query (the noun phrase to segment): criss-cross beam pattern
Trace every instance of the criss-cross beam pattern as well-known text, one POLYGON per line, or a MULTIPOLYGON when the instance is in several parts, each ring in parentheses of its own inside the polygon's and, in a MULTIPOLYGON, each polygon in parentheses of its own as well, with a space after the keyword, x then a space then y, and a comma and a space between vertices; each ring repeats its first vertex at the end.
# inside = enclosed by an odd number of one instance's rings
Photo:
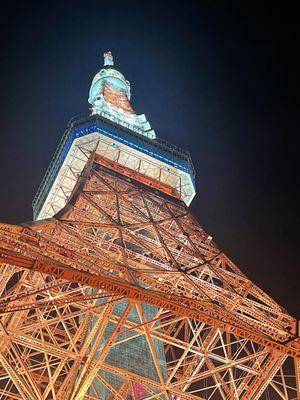
POLYGON ((285 310, 247 278, 217 247, 182 202, 103 166, 100 159, 92 158, 79 179, 65 208, 52 219, 25 225, 0 225, 0 338, 0 399, 52 399, 56 400, 103 399, 196 399, 216 400, 235 399, 299 399, 300 351, 297 323, 285 310))

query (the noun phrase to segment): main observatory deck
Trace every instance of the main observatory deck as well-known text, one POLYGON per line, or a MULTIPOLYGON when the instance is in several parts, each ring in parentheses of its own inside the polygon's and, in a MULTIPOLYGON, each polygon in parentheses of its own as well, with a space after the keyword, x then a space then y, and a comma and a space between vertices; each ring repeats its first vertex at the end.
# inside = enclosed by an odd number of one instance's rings
POLYGON ((76 117, 71 120, 61 140, 33 201, 34 220, 52 217, 65 205, 85 165, 90 154, 94 151, 104 159, 124 167, 129 171, 134 171, 151 181, 154 187, 167 193, 182 200, 189 205, 195 194, 195 173, 189 152, 158 138, 151 139, 120 125, 101 115, 93 115, 85 117, 76 117))

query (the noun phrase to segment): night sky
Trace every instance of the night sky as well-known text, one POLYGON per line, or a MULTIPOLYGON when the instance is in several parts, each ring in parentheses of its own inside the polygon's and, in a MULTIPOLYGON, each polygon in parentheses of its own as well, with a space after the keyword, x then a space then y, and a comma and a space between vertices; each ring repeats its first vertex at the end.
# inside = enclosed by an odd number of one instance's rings
POLYGON ((1 12, 0 22, 1 38, 1 108, 0 180, 1 184, 0 221, 14 223, 32 220, 31 202, 69 119, 74 115, 88 115, 88 91, 92 78, 102 65, 102 52, 112 49, 117 67, 132 84, 132 104, 138 113, 145 113, 157 135, 190 151, 197 174, 197 195, 191 206, 193 212, 223 251, 257 284, 296 317, 300 318, 298 237, 299 225, 297 190, 298 148, 295 141, 299 131, 299 97, 297 83, 299 67, 296 63, 299 49, 297 10, 277 8, 274 1, 272 7, 234 2, 180 2, 152 2, 143 6, 128 1, 80 2, 15 2, 11 1, 1 12))

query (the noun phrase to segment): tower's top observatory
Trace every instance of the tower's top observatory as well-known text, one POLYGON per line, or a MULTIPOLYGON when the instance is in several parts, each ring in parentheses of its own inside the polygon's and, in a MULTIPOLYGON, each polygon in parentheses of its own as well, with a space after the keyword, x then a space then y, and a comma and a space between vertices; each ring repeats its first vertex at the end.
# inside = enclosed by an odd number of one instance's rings
POLYGON ((131 93, 130 82, 126 80, 123 74, 115 68, 114 61, 112 53, 109 51, 103 54, 104 60, 104 65, 94 77, 90 88, 88 101, 91 105, 91 110, 92 114, 99 114, 119 124, 129 128, 132 130, 150 138, 155 138, 155 132, 151 127, 144 114, 137 115, 130 104, 131 93))

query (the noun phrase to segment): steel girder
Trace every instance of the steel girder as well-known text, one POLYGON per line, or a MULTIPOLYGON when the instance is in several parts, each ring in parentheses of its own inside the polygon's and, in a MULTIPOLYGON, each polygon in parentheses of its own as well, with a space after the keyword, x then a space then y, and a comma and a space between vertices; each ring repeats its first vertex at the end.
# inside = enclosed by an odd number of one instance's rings
POLYGON ((51 219, 24 225, 0 224, 0 314, 1 318, 0 381, 0 399, 68 399, 72 400, 108 398, 115 399, 237 399, 252 400, 261 398, 284 399, 300 399, 299 380, 300 345, 296 320, 245 276, 235 264, 223 254, 182 202, 103 166, 100 159, 93 155, 79 180, 65 208, 51 219), (126 348, 141 339, 147 348, 146 356, 141 355, 141 365, 131 365, 137 355, 126 354, 126 348), (164 363, 159 352, 160 347, 164 352, 164 363), (147 312, 146 304, 151 305, 151 313, 147 312))

